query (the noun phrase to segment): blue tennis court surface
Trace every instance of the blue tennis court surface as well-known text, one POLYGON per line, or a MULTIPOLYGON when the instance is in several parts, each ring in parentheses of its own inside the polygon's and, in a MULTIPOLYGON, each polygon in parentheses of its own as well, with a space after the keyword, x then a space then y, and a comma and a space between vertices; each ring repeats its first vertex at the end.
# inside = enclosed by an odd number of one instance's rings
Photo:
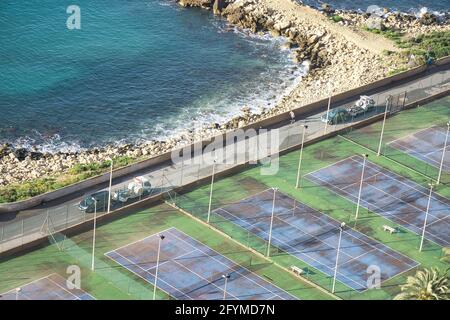
POLYGON ((20 291, 17 293, 16 288, 0 295, 0 300, 73 300, 95 300, 92 296, 80 289, 69 289, 64 278, 57 274, 52 274, 24 285, 20 287, 20 291))
MULTIPOLYGON (((390 146, 400 150, 437 168, 439 168, 441 164, 446 134, 447 134, 447 128, 441 127, 432 127, 418 131, 410 135, 393 141, 388 144, 390 146)), ((447 145, 442 168, 443 172, 450 173, 450 158, 448 155, 450 149, 450 145, 447 145)))
MULTIPOLYGON (((335 268, 340 223, 326 215, 311 208, 280 192, 276 192, 275 207, 272 231, 272 245, 298 258, 331 277, 333 276, 335 268)), ((345 228, 341 242, 341 249, 338 264, 337 279, 349 287, 361 292, 367 289, 368 266, 379 266, 381 273, 381 281, 387 280, 418 265, 418 263, 357 231, 350 228, 345 228)), ((267 190, 236 203, 214 210, 216 214, 236 224, 267 241, 270 225, 270 219, 272 210, 273 190, 267 190)))
MULTIPOLYGON (((394 173, 367 160, 363 183, 360 205, 420 235, 422 234, 427 204, 429 196, 429 190, 408 179, 394 173)), ((329 189, 355 203, 357 202, 362 169, 362 156, 353 156, 309 174, 305 176, 310 180, 329 189)), ((434 193, 431 200, 425 235, 425 238, 443 246, 450 246, 450 200, 434 193)))
MULTIPOLYGON (((171 228, 159 233, 166 237, 161 242, 161 249, 157 283, 157 287, 176 299, 189 300, 223 300, 225 280, 223 276, 227 274, 230 276, 227 282, 226 293, 226 299, 237 299, 284 300, 296 298, 245 268, 239 265, 205 245, 175 228, 171 228)), ((155 280, 156 265, 159 235, 155 234, 107 253, 106 255, 127 269, 153 285, 155 280)))

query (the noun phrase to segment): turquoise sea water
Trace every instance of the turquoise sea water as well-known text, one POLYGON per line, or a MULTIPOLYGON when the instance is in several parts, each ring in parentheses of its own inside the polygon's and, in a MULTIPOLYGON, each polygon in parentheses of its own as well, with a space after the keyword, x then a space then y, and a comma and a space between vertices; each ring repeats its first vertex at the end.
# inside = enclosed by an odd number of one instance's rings
MULTIPOLYGON (((11 142, 18 146, 38 145, 39 149, 47 151, 74 149, 110 143, 133 142, 155 139, 163 139, 172 133, 204 123, 219 122, 232 116, 245 105, 252 107, 273 105, 281 95, 298 80, 303 71, 289 60, 289 52, 278 49, 284 40, 248 35, 229 28, 225 22, 203 10, 181 8, 171 0, 1 0, 0 5, 0 142, 11 142), (68 30, 66 26, 66 8, 74 3, 81 8, 81 30, 68 30)), ((448 1, 404 0, 394 4, 403 8, 425 5, 436 11, 449 6, 448 1)), ((368 6, 369 1, 329 1, 339 6, 368 6)))
POLYGON ((274 41, 269 38, 250 36, 230 30, 226 23, 203 10, 181 8, 172 2, 153 0, 88 0, 66 1, 58 0, 22 1, 2 0, 0 6, 0 141, 25 146, 36 144, 43 150, 60 150, 127 141, 132 142, 164 137, 182 128, 191 127, 202 122, 210 123, 228 118, 244 105, 257 106, 275 102, 279 94, 297 79, 302 69, 290 63, 289 52, 278 49, 283 40, 274 41), (66 26, 66 7, 75 3, 81 8, 81 30, 68 30, 66 26))

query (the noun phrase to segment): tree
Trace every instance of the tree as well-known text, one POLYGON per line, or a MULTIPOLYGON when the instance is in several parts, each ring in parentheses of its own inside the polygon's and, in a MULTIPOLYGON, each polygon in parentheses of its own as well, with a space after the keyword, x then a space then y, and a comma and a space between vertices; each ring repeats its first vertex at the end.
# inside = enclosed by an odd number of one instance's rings
POLYGON ((429 269, 425 268, 424 270, 418 270, 414 276, 408 276, 405 285, 400 286, 401 292, 393 299, 398 300, 449 300, 449 295, 448 278, 447 274, 449 269, 445 270, 445 272, 441 274, 437 268, 433 268, 429 269))

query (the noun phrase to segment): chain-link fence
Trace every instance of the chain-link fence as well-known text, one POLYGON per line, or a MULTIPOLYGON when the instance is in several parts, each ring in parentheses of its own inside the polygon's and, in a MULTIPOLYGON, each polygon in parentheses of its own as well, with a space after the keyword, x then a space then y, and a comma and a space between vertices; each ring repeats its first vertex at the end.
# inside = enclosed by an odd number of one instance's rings
MULTIPOLYGON (((216 174, 224 173, 234 168, 259 163, 264 173, 269 175, 277 169, 278 152, 291 148, 297 148, 302 144, 321 137, 325 134, 338 132, 348 139, 375 152, 379 150, 381 154, 434 179, 438 173, 435 164, 419 159, 393 145, 391 137, 399 124, 394 121, 387 121, 383 130, 382 126, 384 115, 388 118, 401 111, 415 102, 446 91, 450 88, 449 72, 438 72, 401 89, 395 89, 371 95, 372 102, 368 108, 354 108, 355 102, 334 106, 332 102, 330 112, 324 112, 269 130, 262 129, 245 132, 235 131, 227 141, 220 141, 210 150, 199 143, 193 145, 194 157, 175 162, 162 168, 152 169, 133 180, 117 184, 113 180, 113 186, 110 193, 108 188, 87 194, 80 199, 66 203, 54 208, 37 210, 33 213, 19 214, 13 221, 0 223, 0 253, 92 219, 95 215, 100 216, 149 198, 196 182, 216 174), (354 126, 379 121, 379 131, 371 131, 366 133, 362 130, 355 131, 354 126), (380 147, 381 130, 385 131, 380 147), (96 200, 96 208, 94 205, 93 196, 96 200), (340 116, 338 110, 343 110, 340 116)), ((426 121, 427 117, 441 117, 444 124, 450 117, 428 107, 421 107, 424 116, 421 121, 426 121)), ((415 123, 406 123, 407 129, 413 131, 415 127, 415 123)), ((444 172, 442 181, 449 181, 449 172, 444 172)), ((206 208, 198 207, 190 210, 199 210, 204 214, 206 208)), ((250 239, 248 235, 242 235, 249 238, 243 242, 257 241, 250 239)))

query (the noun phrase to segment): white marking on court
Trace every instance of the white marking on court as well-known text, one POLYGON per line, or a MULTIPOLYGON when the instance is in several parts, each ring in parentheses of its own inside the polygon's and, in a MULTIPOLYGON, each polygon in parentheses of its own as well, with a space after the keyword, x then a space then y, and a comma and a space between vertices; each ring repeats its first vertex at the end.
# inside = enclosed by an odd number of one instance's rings
MULTIPOLYGON (((413 229, 420 229, 412 224, 400 218, 399 215, 395 215, 395 212, 389 212, 384 210, 378 206, 374 204, 369 204, 366 200, 361 199, 362 203, 366 203, 368 205, 364 207, 369 210, 369 205, 379 210, 381 213, 374 212, 381 216, 388 219, 398 224, 398 222, 394 220, 390 216, 395 216, 397 220, 403 221, 405 227, 412 232, 418 235, 421 235, 413 229), (381 214, 385 213, 386 215, 381 214)), ((321 181, 323 183, 320 185, 331 186, 327 188, 332 192, 340 196, 345 199, 357 204, 356 200, 352 200, 352 198, 356 198, 355 196, 343 189, 339 187, 324 180, 316 175, 312 175, 313 179, 321 181), (344 197, 332 189, 337 188, 349 196, 344 197)), ((428 238, 426 239, 430 241, 440 246, 442 245, 433 240, 428 238)), ((385 174, 388 178, 395 181, 399 180, 389 176, 385 174)), ((417 189, 414 190, 426 195, 425 193, 417 189)), ((354 156, 345 159, 350 159, 359 162, 354 160, 354 156)), ((427 231, 426 231, 431 237, 435 236, 427 231)), ((439 201, 441 200, 435 199, 432 195, 432 199, 439 201)), ((391 174, 397 175, 396 174, 389 171, 390 175, 391 174)), ((414 188, 407 184, 403 183, 411 188, 414 188)), ((444 240, 447 244, 448 244, 448 241, 444 240)), ((389 170, 383 169, 387 171, 389 170)))
MULTIPOLYGON (((238 265, 231 260, 226 257, 208 246, 208 249, 227 260, 227 262, 228 262, 232 263, 233 267, 227 266, 226 264, 198 248, 196 249, 201 251, 205 254, 231 270, 239 274, 243 277, 247 279, 261 287, 269 292, 276 294, 276 293, 264 286, 263 286, 252 279, 243 274, 238 270, 233 269, 236 267, 243 269, 247 271, 251 274, 257 277, 266 283, 269 283, 264 279, 257 274, 253 272, 242 266, 238 265)), ((202 246, 206 246, 183 232, 177 229, 174 229, 188 237, 192 240, 199 243, 202 246)), ((289 295, 293 297, 293 296, 284 290, 273 284, 269 284, 272 286, 289 295)), ((179 239, 185 242, 187 242, 186 241, 173 234, 171 235, 173 235, 179 239)))

